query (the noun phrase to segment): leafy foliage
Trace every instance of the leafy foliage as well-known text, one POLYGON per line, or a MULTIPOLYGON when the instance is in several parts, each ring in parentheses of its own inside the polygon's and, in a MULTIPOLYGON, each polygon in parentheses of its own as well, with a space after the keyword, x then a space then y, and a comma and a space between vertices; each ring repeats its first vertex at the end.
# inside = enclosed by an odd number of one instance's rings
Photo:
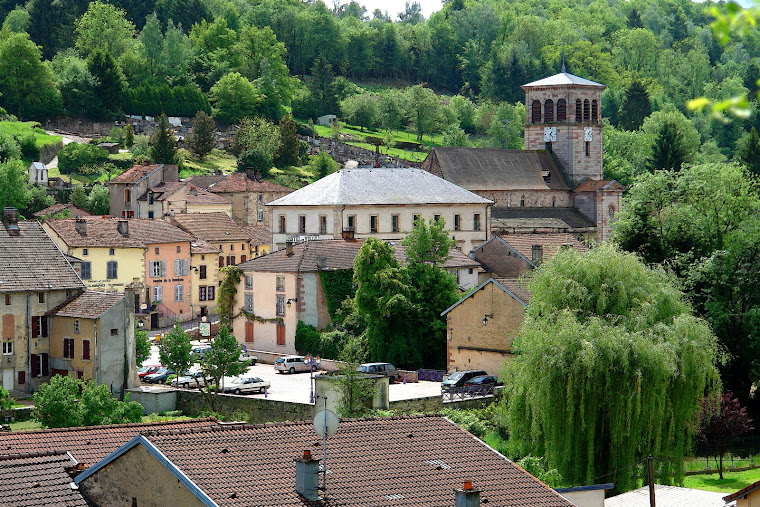
POLYGON ((339 373, 333 378, 338 387, 341 397, 338 403, 338 415, 343 418, 362 417, 372 409, 372 402, 375 392, 375 386, 374 379, 368 378, 361 372, 356 371, 357 364, 353 363, 349 363, 344 365, 339 369, 339 373))
POLYGON ((0 388, 0 410, 7 410, 13 408, 15 402, 11 396, 9 391, 3 388, 0 388))
POLYGON ((719 386, 716 339, 707 323, 691 315, 691 308, 664 270, 647 268, 635 255, 622 253, 607 244, 583 254, 571 249, 561 251, 537 271, 531 283, 533 298, 514 344, 515 358, 507 367, 506 382, 510 444, 517 455, 545 456, 549 466, 557 469, 564 479, 573 484, 584 483, 612 471, 617 490, 624 491, 636 486, 635 470, 628 466, 649 454, 675 458, 658 463, 657 482, 678 480, 683 472, 680 459, 689 451, 704 394, 715 392, 719 386))
POLYGON ((156 130, 150 139, 150 157, 153 162, 159 164, 176 164, 178 161, 178 155, 174 135, 169 123, 166 115, 162 114, 158 119, 156 130))
POLYGON ((162 338, 159 344, 159 356, 161 363, 180 375, 187 371, 192 364, 194 359, 191 353, 192 347, 189 335, 184 330, 179 323, 176 323, 171 331, 162 338))
POLYGON ((255 116, 261 97, 254 84, 237 72, 232 72, 221 78, 210 90, 210 95, 214 118, 222 123, 231 124, 237 123, 244 118, 255 116))
POLYGON ((188 147, 192 153, 202 160, 216 147, 216 127, 212 118, 203 111, 199 111, 195 116, 193 122, 193 126, 186 140, 188 147))
POLYGON ((0 163, 0 179, 3 183, 0 186, 0 207, 14 207, 18 209, 24 209, 29 201, 30 197, 27 184, 28 178, 25 165, 21 161, 15 160, 4 163, 0 163))
POLYGON ((719 464, 719 477, 723 480, 723 457, 728 451, 730 446, 740 436, 754 429, 752 421, 747 414, 746 408, 741 406, 738 399, 734 398, 731 392, 726 392, 719 398, 712 399, 706 398, 703 403, 703 410, 701 416, 698 436, 707 446, 712 455, 716 457, 719 464))
POLYGON ((64 428, 68 427, 127 423, 140 421, 142 416, 142 407, 138 402, 129 401, 127 393, 124 401, 120 401, 111 395, 109 387, 104 384, 98 384, 92 380, 83 381, 70 376, 55 375, 51 378, 49 383, 42 384, 34 395, 34 403, 38 411, 41 424, 47 428, 64 428))
POLYGON ((150 357, 151 353, 150 348, 150 343, 147 331, 142 329, 135 322, 135 327, 134 331, 135 337, 136 364, 139 366, 150 357))
POLYGON ((219 316, 221 325, 227 327, 231 326, 235 315, 235 310, 234 305, 237 292, 237 287, 242 276, 241 270, 235 266, 227 266, 219 270, 224 275, 217 294, 216 305, 217 303, 217 312, 219 316))
POLYGON ((328 310, 332 319, 336 319, 336 313, 346 298, 353 297, 355 293, 355 289, 353 283, 353 270, 323 270, 319 272, 320 279, 328 310))
POLYGON ((62 148, 58 153, 58 166, 61 174, 71 174, 79 171, 81 167, 103 164, 108 158, 108 152, 104 149, 92 144, 69 143, 62 148))
POLYGON ((237 342, 234 335, 223 324, 218 333, 214 338, 210 347, 198 361, 204 378, 199 384, 199 388, 204 394, 212 410, 216 410, 216 394, 219 389, 221 381, 225 376, 235 376, 246 372, 246 365, 238 361, 242 348, 237 342))

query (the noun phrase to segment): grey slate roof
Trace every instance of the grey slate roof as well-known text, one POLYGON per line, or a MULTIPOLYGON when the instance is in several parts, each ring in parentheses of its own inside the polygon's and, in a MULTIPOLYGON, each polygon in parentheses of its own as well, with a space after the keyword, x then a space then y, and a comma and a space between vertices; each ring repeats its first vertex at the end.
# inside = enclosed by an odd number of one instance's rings
POLYGON ((556 229, 560 230, 594 228, 595 224, 575 208, 544 207, 540 208, 516 207, 509 208, 491 208, 492 228, 505 230, 516 229, 556 229))
POLYGON ((19 235, 10 235, 4 225, 0 223, 0 293, 9 292, 42 292, 52 290, 83 289, 85 286, 62 253, 37 221, 19 221, 19 235))
POLYGON ((544 150, 517 150, 453 147, 434 148, 422 166, 435 175, 462 187, 475 191, 532 190, 570 190, 562 170, 555 160, 544 150))
POLYGON ((78 463, 65 451, 53 451, 45 449, 38 452, 21 454, 13 454, 0 456, 0 496, 3 505, 20 507, 55 506, 80 506, 84 507, 88 505, 79 490, 73 489, 70 485, 72 480, 66 469, 74 466, 78 463))
POLYGON ((565 72, 560 72, 560 73, 532 82, 521 86, 522 89, 533 87, 555 86, 570 85, 606 88, 605 85, 565 72))
POLYGON ((122 301, 125 297, 123 293, 108 292, 85 291, 55 308, 48 313, 56 316, 89 319, 97 319, 104 313, 111 308, 122 301))
POLYGON ((493 202, 421 169, 407 168, 387 168, 371 169, 359 168, 341 170, 267 204, 271 206, 316 206, 361 205, 428 204, 488 204, 493 202))

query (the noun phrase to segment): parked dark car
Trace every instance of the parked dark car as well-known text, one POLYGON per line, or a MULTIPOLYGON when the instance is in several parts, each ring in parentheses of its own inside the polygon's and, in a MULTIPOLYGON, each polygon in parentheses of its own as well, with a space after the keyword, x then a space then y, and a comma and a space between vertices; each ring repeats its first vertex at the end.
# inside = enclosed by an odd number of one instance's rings
POLYGON ((453 389, 463 387, 468 380, 481 376, 487 376, 487 372, 480 370, 467 370, 465 371, 460 371, 450 374, 442 383, 441 388, 443 392, 453 389))
POLYGON ((162 366, 158 365, 150 365, 148 366, 144 366, 138 369, 138 376, 141 380, 142 379, 146 376, 155 373, 162 366))
POLYGON ((143 378, 143 382, 154 384, 165 384, 168 377, 175 374, 173 370, 163 367, 162 366, 159 370, 152 374, 148 375, 143 378))
POLYGON ((486 375, 482 376, 474 377, 464 383, 464 387, 479 387, 492 386, 503 385, 495 376, 486 375))

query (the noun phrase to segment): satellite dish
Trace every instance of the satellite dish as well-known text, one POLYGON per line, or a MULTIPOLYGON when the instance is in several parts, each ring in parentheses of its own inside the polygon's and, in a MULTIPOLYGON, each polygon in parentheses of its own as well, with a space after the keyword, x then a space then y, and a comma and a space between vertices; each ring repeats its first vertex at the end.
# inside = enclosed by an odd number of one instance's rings
POLYGON ((313 422, 313 426, 316 433, 323 438, 334 435, 337 431, 339 421, 337 416, 333 411, 325 409, 318 412, 315 416, 313 422))

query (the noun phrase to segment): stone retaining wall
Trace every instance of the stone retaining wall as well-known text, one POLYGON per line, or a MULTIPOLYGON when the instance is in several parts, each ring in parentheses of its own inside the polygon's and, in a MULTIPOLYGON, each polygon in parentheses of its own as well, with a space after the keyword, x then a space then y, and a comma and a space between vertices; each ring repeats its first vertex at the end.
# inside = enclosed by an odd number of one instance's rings
MULTIPOLYGON (((223 394, 218 394, 216 412, 228 416, 241 412, 247 414, 248 420, 253 423, 312 420, 314 412, 314 405, 302 403, 288 402, 263 398, 255 398, 223 394)), ((185 390, 177 389, 177 397, 176 409, 181 410, 185 414, 191 416, 197 416, 202 412, 211 410, 204 396, 198 391, 185 390)))
POLYGON ((28 420, 32 418, 36 407, 30 406, 26 406, 24 407, 19 407, 0 411, 0 420, 4 423, 9 423, 28 420))
POLYGON ((389 402, 389 409, 404 413, 410 413, 419 412, 432 413, 439 412, 445 408, 464 410, 476 408, 482 408, 491 404, 496 400, 496 396, 491 396, 471 398, 465 400, 447 401, 445 403, 441 395, 436 395, 427 397, 393 401, 389 402))

